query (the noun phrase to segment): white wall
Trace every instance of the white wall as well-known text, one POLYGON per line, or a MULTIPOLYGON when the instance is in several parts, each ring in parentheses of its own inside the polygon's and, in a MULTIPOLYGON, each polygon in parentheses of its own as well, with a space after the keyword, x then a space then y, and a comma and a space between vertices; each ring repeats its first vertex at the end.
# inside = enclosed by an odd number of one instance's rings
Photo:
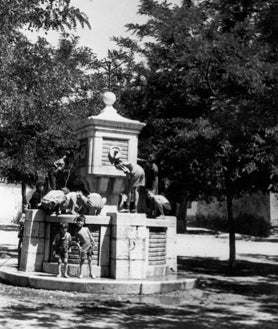
MULTIPOLYGON (((21 206, 22 202, 21 191, 21 184, 8 184, 4 182, 0 182, 0 224, 9 224, 15 222, 21 215, 21 206)), ((27 188, 27 200, 29 201, 32 195, 34 190, 30 188, 27 188)))

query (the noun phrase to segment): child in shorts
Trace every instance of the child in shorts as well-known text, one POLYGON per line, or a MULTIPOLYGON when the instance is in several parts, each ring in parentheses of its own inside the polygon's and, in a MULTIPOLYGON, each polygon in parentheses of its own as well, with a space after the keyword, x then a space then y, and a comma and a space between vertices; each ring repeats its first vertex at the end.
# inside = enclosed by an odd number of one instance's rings
POLYGON ((69 277, 68 272, 68 256, 72 242, 71 235, 68 231, 68 227, 69 227, 68 223, 60 223, 60 232, 56 234, 52 245, 54 249, 53 254, 54 256, 58 258, 58 273, 57 277, 62 277, 62 264, 64 264, 64 277, 68 278, 69 277))
POLYGON ((85 221, 86 219, 84 215, 80 215, 75 219, 77 227, 76 240, 77 246, 79 247, 80 253, 80 273, 79 278, 83 278, 83 266, 86 259, 86 257, 88 261, 89 273, 90 277, 94 279, 96 277, 95 276, 92 271, 92 262, 93 248, 96 244, 90 232, 88 227, 84 227, 85 221))

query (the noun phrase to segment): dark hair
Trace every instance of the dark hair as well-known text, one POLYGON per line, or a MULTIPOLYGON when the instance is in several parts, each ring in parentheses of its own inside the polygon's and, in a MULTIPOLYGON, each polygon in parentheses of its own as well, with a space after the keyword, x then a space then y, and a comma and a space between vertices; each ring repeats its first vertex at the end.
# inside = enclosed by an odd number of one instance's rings
POLYGON ((74 221, 77 222, 83 221, 81 222, 85 223, 86 219, 84 215, 80 215, 76 217, 74 221))
POLYGON ((63 228, 68 229, 69 228, 69 224, 65 222, 61 222, 60 224, 60 228, 63 228))

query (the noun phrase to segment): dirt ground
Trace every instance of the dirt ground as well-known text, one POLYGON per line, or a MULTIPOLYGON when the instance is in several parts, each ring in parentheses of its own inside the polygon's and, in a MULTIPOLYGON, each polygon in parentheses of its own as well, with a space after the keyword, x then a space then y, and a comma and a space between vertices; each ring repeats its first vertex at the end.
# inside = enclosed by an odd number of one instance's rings
MULTIPOLYGON (((278 328, 278 238, 256 239, 239 236, 237 242, 237 265, 233 275, 227 275, 228 241, 227 235, 186 234, 178 236, 177 243, 179 272, 199 278, 198 287, 192 290, 175 292, 164 295, 158 295, 141 297, 137 296, 104 296, 56 291, 37 290, 28 288, 16 287, 0 282, 0 328, 75 328, 79 329, 92 328, 152 328, 181 328, 206 329, 215 328, 250 328, 259 329, 278 328)), ((16 232, 0 230, 0 267, 10 258, 16 256, 16 232)))

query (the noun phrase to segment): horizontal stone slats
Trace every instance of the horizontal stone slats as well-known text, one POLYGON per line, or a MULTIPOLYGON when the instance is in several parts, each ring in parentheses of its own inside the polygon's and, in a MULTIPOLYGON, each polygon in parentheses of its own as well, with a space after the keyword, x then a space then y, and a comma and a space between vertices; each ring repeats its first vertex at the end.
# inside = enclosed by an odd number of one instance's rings
POLYGON ((103 138, 102 158, 102 165, 110 165, 111 167, 111 164, 108 158, 108 154, 110 150, 111 147, 119 147, 121 151, 121 158, 123 161, 127 161, 128 159, 128 140, 112 139, 103 138))
POLYGON ((166 247, 166 240, 167 236, 166 231, 164 228, 150 227, 149 234, 148 258, 149 265, 161 265, 166 264, 166 258, 167 254, 166 247))

